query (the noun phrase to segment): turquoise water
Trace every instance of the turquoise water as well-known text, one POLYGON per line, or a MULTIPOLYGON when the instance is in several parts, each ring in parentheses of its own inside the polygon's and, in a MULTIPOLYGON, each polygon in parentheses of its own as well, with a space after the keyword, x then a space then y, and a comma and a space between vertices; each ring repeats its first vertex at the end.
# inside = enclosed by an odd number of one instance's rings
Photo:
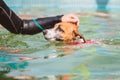
MULTIPOLYGON (((120 80, 120 53, 120 21, 119 16, 120 10, 119 12, 118 7, 114 9, 112 5, 112 0, 108 6, 108 7, 108 11, 111 17, 107 18, 97 17, 90 15, 96 11, 96 7, 92 8, 93 7, 89 7, 90 11, 85 10, 85 12, 89 15, 84 15, 78 14, 78 16, 81 22, 79 29, 82 32, 86 39, 96 41, 100 42, 98 43, 100 44, 74 45, 68 45, 61 42, 55 42, 51 43, 45 40, 42 34, 42 33, 31 36, 27 35, 18 35, 12 34, 7 31, 1 27, 0 28, 0 60, 0 80, 18 80, 16 79, 24 80, 28 79, 33 80, 120 80), (30 58, 27 60, 21 60, 24 58, 30 58), (111 9, 109 9, 110 5, 111 9)), ((34 5, 28 8, 29 7, 19 7, 24 3, 18 2, 16 1, 16 5, 18 3, 19 9, 17 9, 11 6, 10 2, 8 1, 9 6, 15 10, 19 15, 24 15, 45 16, 54 15, 72 12, 76 13, 80 12, 85 8, 84 6, 80 7, 77 1, 70 0, 72 1, 70 3, 69 0, 63 1, 64 2, 60 1, 54 2, 56 1, 52 0, 50 4, 52 4, 47 7, 43 6, 40 8, 34 6, 34 5), (57 5, 58 7, 55 6, 54 3, 59 4, 57 3, 64 4, 69 3, 69 7, 64 5, 63 7, 58 9, 62 5, 57 5), (69 8, 70 6, 74 6, 72 5, 73 1, 75 5, 77 6, 69 8), (36 9, 32 10, 33 6, 36 9), (35 14, 31 13, 35 11, 35 14)), ((43 1, 40 3, 45 5, 47 0, 43 1)), ((91 2, 92 6, 95 6, 95 2, 91 2)), ((85 2, 82 3, 88 4, 89 3, 85 2)), ((117 4, 119 3, 117 2, 113 2, 117 4)))

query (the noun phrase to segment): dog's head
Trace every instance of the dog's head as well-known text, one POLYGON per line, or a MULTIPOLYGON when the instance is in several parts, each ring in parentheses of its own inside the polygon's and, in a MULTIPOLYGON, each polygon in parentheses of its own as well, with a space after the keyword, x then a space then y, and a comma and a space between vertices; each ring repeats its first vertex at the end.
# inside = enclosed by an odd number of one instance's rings
POLYGON ((78 26, 74 24, 65 22, 62 22, 58 23, 54 26, 55 27, 51 29, 47 29, 43 31, 44 36, 46 40, 51 41, 63 41, 67 42, 76 41, 74 40, 82 39, 84 43, 85 41, 85 40, 81 33, 78 31, 78 26))

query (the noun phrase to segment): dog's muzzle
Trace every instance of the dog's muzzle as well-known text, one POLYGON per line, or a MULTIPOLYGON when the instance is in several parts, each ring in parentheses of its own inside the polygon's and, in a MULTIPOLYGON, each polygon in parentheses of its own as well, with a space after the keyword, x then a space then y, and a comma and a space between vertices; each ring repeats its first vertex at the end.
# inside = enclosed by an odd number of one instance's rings
POLYGON ((61 36, 60 35, 56 33, 54 29, 45 29, 47 30, 43 30, 43 34, 46 40, 51 41, 62 41, 61 36))

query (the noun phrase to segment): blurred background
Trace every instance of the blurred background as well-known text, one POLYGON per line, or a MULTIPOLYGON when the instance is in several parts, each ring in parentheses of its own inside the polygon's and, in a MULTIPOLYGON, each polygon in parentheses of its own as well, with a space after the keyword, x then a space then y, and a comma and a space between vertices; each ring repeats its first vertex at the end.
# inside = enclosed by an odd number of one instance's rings
POLYGON ((58 0, 60 1, 52 0, 5 0, 5 1, 9 6, 12 9, 19 15, 37 15, 41 16, 46 15, 44 16, 49 15, 49 16, 52 15, 56 15, 69 13, 84 12, 94 12, 98 11, 105 12, 110 12, 112 15, 114 12, 118 12, 120 9, 120 1, 118 0, 58 0))

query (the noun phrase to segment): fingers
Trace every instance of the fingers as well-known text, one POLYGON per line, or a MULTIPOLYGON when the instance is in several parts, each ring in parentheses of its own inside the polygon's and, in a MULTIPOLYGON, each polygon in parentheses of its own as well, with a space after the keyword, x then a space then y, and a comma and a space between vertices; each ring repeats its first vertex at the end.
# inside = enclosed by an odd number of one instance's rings
POLYGON ((77 25, 78 26, 79 26, 79 22, 80 22, 78 17, 76 15, 72 14, 67 14, 68 15, 64 15, 62 18, 62 22, 70 22, 77 25))
POLYGON ((69 20, 70 22, 76 24, 78 27, 79 25, 79 20, 76 16, 76 19, 74 16, 74 18, 69 20))
POLYGON ((76 15, 71 15, 72 17, 72 19, 71 19, 73 23, 74 23, 78 26, 79 26, 79 22, 80 24, 79 19, 76 15))
POLYGON ((79 26, 79 21, 75 19, 70 19, 68 22, 72 23, 78 26, 79 26))

